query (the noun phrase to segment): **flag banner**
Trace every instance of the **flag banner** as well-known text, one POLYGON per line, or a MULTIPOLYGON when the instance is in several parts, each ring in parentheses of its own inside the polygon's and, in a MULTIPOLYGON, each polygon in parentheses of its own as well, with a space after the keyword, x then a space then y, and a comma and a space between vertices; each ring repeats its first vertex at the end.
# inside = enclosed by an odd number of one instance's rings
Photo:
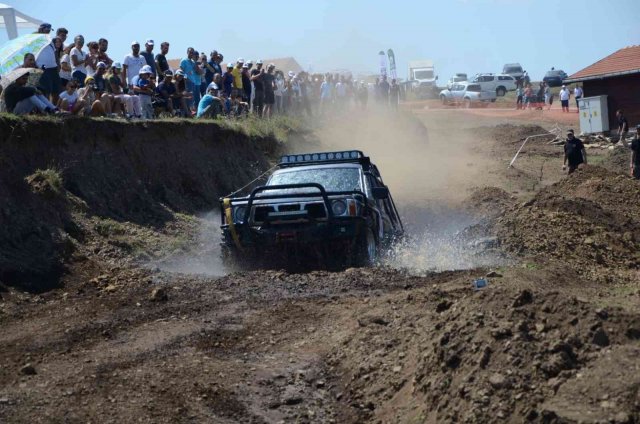
POLYGON ((389 60, 389 69, 390 75, 392 79, 397 79, 396 68, 395 56, 393 51, 392 49, 388 49, 387 53, 389 60))
POLYGON ((387 58, 383 50, 379 52, 380 64, 380 76, 386 76, 387 74, 387 58))

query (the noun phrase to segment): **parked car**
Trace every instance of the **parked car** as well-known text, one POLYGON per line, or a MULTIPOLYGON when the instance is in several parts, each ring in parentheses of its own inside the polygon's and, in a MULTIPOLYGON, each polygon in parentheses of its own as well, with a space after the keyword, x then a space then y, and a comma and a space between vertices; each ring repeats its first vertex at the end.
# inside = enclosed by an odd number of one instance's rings
POLYGON ((564 79, 568 78, 568 75, 562 70, 550 70, 544 75, 543 81, 550 87, 557 87, 562 85, 564 79))
POLYGON ((470 82, 476 83, 481 85, 483 91, 494 91, 497 96, 504 96, 507 91, 512 91, 516 90, 516 79, 510 75, 500 74, 497 75, 489 73, 485 73, 483 74, 476 74, 470 82))
POLYGON ((524 75, 524 71, 522 67, 519 63, 509 63, 511 64, 506 64, 504 65, 502 73, 513 77, 517 80, 520 80, 524 75))
POLYGON ((463 82, 454 84, 451 88, 448 88, 441 91, 439 97, 443 105, 452 104, 462 104, 467 107, 471 107, 478 104, 485 104, 489 102, 495 102, 496 98, 496 94, 495 91, 487 91, 483 90, 481 85, 476 83, 463 82))
POLYGON ((393 242, 403 235, 403 226, 392 197, 377 168, 360 150, 286 155, 282 157, 278 166, 265 185, 255 188, 249 196, 221 199, 222 221, 222 248, 223 260, 232 262, 247 261, 255 263, 283 260, 287 263, 296 262, 303 264, 323 262, 340 266, 368 266, 373 264, 380 254, 388 250, 393 242))
POLYGON ((447 88, 451 88, 455 83, 468 81, 467 80, 468 78, 466 73, 457 73, 452 77, 450 78, 447 84, 447 88))

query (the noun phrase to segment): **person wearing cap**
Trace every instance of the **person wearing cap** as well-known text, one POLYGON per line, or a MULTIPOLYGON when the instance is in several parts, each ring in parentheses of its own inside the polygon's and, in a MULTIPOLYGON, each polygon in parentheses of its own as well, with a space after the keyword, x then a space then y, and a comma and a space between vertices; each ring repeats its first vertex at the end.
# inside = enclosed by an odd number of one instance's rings
POLYGON ((160 52, 155 57, 155 67, 157 71, 157 75, 165 75, 166 71, 170 70, 166 56, 168 54, 170 45, 168 42, 162 42, 160 46, 160 52))
POLYGON ((41 113, 45 113, 49 114, 56 113, 58 110, 47 98, 43 96, 39 90, 34 87, 28 87, 27 83, 29 79, 30 71, 28 68, 24 68, 21 75, 4 89, 3 94, 6 106, 8 112, 18 115, 28 114, 34 111, 41 113))
POLYGON ((571 129, 567 131, 567 138, 565 142, 563 164, 562 169, 564 170, 568 167, 568 174, 573 173, 582 163, 587 164, 587 157, 585 148, 581 140, 574 136, 574 130, 571 129))
POLYGON ((176 95, 177 90, 175 85, 173 82, 173 72, 170 70, 165 71, 163 80, 159 83, 156 89, 159 99, 158 103, 168 112, 173 115, 174 111, 174 100, 177 98, 176 95))
POLYGON ((133 90, 139 96, 142 109, 142 119, 153 119, 154 115, 152 103, 152 97, 155 91, 155 84, 152 79, 152 69, 150 65, 145 65, 139 70, 139 75, 135 83, 133 90))
POLYGON ((74 47, 70 50, 70 54, 72 71, 72 76, 78 83, 79 87, 84 87, 84 82, 87 76, 87 71, 86 66, 91 60, 87 54, 81 49, 84 45, 84 37, 81 35, 77 35, 74 39, 74 47))
POLYGON ((120 76, 121 74, 122 66, 119 62, 115 62, 110 68, 105 78, 107 82, 107 91, 113 98, 121 103, 124 107, 125 118, 140 118, 142 114, 142 111, 139 97, 131 92, 127 95, 123 90, 126 86, 120 76))
POLYGON ((275 77, 274 73, 275 69, 275 64, 271 63, 267 66, 267 71, 262 76, 262 81, 264 88, 264 103, 263 118, 271 118, 273 111, 273 106, 275 103, 275 91, 276 87, 275 82, 275 77))
POLYGON ((37 33, 44 34, 48 34, 50 33, 52 29, 52 25, 49 23, 41 23, 37 31, 37 33))
POLYGON ((243 98, 245 102, 250 103, 252 96, 252 84, 250 72, 250 67, 249 62, 243 64, 241 76, 242 80, 242 84, 244 93, 243 94, 243 98))
POLYGON ((616 118, 618 122, 618 132, 617 130, 618 137, 618 141, 621 142, 624 147, 627 147, 626 137, 629 129, 629 125, 627 119, 624 115, 624 110, 620 109, 616 111, 616 118))
POLYGON ((207 87, 207 91, 206 93, 199 102, 196 117, 200 119, 205 118, 215 119, 222 111, 224 106, 223 102, 220 97, 218 97, 219 88, 216 83, 212 83, 207 87))
POLYGON ((181 116, 186 117, 191 117, 190 109, 187 104, 192 100, 192 92, 187 91, 187 87, 186 80, 184 72, 179 68, 174 75, 174 83, 176 87, 176 92, 175 96, 177 100, 174 101, 174 110, 180 108, 181 112, 181 116))
POLYGON ((146 65, 146 59, 140 55, 140 45, 137 41, 131 42, 131 47, 132 53, 124 57, 123 66, 122 77, 123 79, 129 87, 130 90, 133 90, 134 83, 133 80, 137 78, 142 67, 146 65))
POLYGON ((228 63, 225 71, 222 75, 222 82, 223 91, 228 99, 230 98, 232 93, 234 80, 234 77, 232 73, 234 67, 233 63, 228 63))
POLYGON ((88 76, 85 80, 83 87, 78 90, 78 100, 82 102, 84 107, 83 113, 85 116, 96 117, 102 117, 106 115, 104 102, 98 97, 96 91, 95 78, 92 76, 88 76))
POLYGON ((154 40, 148 38, 145 43, 145 51, 141 52, 140 55, 145 58, 146 64, 149 65, 152 71, 152 79, 155 80, 157 73, 154 54, 153 55, 154 44, 154 40))
POLYGON ((58 99, 58 95, 62 89, 58 67, 58 50, 56 46, 56 42, 57 38, 55 38, 41 50, 36 58, 35 57, 36 66, 43 71, 39 81, 38 87, 46 97, 51 97, 52 103, 57 103, 58 99))
POLYGON ((275 100, 275 111, 279 114, 284 113, 284 107, 283 103, 285 84, 284 73, 280 70, 275 70, 275 88, 274 92, 275 100))
POLYGON ((632 140, 630 148, 631 148, 630 173, 632 177, 636 179, 640 179, 640 124, 636 126, 636 134, 633 140, 632 140))
POLYGON ((244 60, 241 58, 239 58, 236 63, 236 66, 232 70, 232 74, 234 79, 232 96, 234 97, 238 95, 243 95, 244 93, 243 85, 242 72, 244 64, 244 60))
POLYGON ((560 90, 559 95, 561 101, 562 111, 567 113, 569 112, 569 108, 570 92, 566 85, 562 85, 562 89, 560 90))

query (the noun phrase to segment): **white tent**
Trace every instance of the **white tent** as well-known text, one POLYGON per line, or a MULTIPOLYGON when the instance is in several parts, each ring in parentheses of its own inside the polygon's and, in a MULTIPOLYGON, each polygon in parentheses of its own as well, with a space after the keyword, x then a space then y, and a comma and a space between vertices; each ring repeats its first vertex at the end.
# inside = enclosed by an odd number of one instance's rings
POLYGON ((7 34, 9 39, 17 38, 18 34, 18 28, 38 28, 42 21, 33 18, 21 12, 6 4, 0 3, 0 28, 6 28, 7 34))

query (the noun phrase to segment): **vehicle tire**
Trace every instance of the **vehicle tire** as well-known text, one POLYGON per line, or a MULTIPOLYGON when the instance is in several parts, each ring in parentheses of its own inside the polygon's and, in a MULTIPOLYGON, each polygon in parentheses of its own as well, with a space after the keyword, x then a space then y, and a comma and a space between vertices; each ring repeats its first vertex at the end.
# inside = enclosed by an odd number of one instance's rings
POLYGON ((464 107, 468 109, 472 107, 472 103, 470 99, 469 98, 465 98, 464 101, 464 107))
POLYGON ((442 95, 441 94, 440 98, 442 105, 446 106, 447 105, 447 101, 446 96, 442 95))
POLYGON ((377 260, 378 256, 378 243, 374 233, 371 228, 367 228, 357 237, 354 252, 353 265, 357 267, 366 267, 373 266, 377 260))
POLYGON ((503 87, 498 87, 496 90, 496 95, 499 97, 505 96, 506 92, 506 89, 503 87))
POLYGON ((491 103, 495 103, 497 99, 493 98, 495 99, 491 99, 491 103))

